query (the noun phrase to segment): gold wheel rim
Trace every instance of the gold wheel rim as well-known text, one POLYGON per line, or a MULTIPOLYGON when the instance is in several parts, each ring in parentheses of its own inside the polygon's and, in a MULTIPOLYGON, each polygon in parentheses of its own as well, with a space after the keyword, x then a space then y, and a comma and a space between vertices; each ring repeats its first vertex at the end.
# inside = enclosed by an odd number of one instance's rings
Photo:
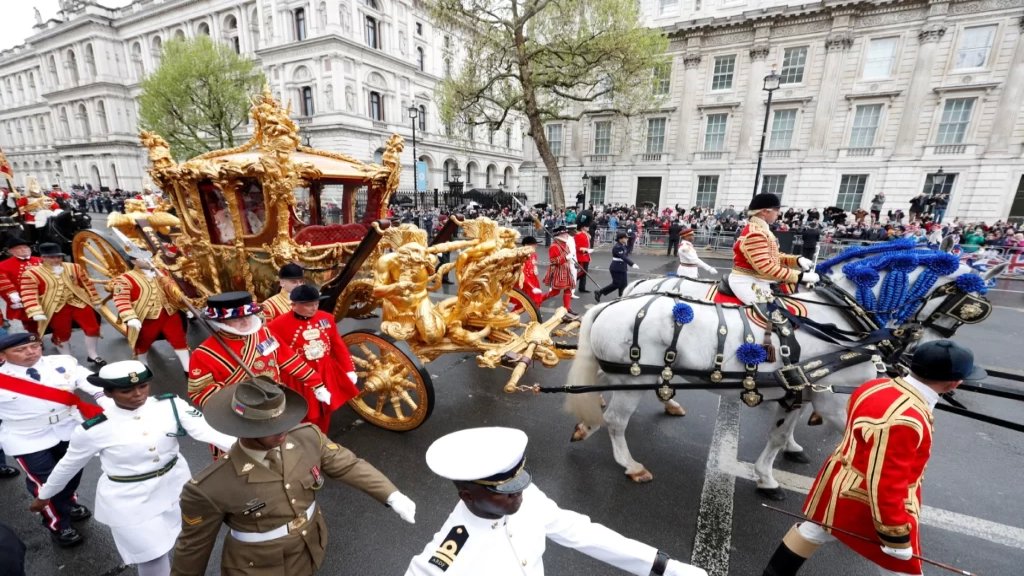
POLYGON ((85 269, 87 275, 94 284, 101 299, 101 304, 97 309, 104 319, 123 335, 127 334, 127 328, 120 319, 113 301, 112 295, 109 290, 109 284, 116 277, 130 269, 128 264, 117 250, 107 239, 93 231, 88 230, 77 233, 74 238, 72 246, 73 259, 85 269))
POLYGON ((374 334, 355 332, 344 336, 359 378, 360 394, 349 402, 350 406, 367 421, 379 427, 395 431, 409 431, 421 425, 430 414, 432 393, 422 375, 418 363, 389 341, 374 334))

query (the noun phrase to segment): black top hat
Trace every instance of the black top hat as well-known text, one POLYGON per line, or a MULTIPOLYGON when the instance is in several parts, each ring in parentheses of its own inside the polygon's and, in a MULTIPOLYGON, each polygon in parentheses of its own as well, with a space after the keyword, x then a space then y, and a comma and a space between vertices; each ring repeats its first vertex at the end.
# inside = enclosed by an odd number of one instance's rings
POLYGON ((276 383, 265 376, 250 380, 245 380, 222 389, 211 396, 203 408, 204 416, 211 427, 220 432, 240 438, 259 438, 283 433, 297 426, 306 415, 308 407, 304 398, 299 394, 276 383))
POLYGON ((148 381, 152 378, 153 374, 145 364, 136 360, 126 360, 105 365, 100 369, 99 374, 87 376, 88 382, 106 390, 123 389, 130 389, 148 381))
POLYGON ((281 267, 279 271, 279 279, 283 279, 302 280, 304 277, 304 272, 302 267, 292 262, 281 267))
POLYGON ((24 332, 18 333, 10 333, 0 336, 0 352, 17 346, 40 341, 38 336, 32 333, 24 332))
POLYGON ((757 210, 779 208, 781 207, 781 203, 779 197, 772 193, 763 192, 753 197, 748 208, 750 210, 757 210))
POLYGON ((40 256, 45 257, 63 257, 64 255, 59 245, 54 243, 51 243, 43 243, 39 245, 39 250, 40 256))
POLYGON ((534 245, 538 245, 538 239, 533 236, 528 236, 523 237, 521 242, 523 246, 534 245))
POLYGON ((23 245, 30 246, 30 242, 19 236, 13 235, 8 237, 5 243, 5 247, 9 249, 12 248, 23 245))
POLYGON ((213 320, 220 320, 245 317, 258 313, 260 309, 259 305, 253 302, 251 294, 245 291, 236 291, 213 295, 208 297, 205 312, 206 317, 213 320))
POLYGON ((950 340, 936 340, 921 344, 915 349, 912 359, 910 369, 913 374, 921 378, 938 381, 946 381, 965 380, 974 381, 981 380, 987 377, 986 371, 980 367, 974 365, 974 356, 971 350, 961 346, 950 340))
POLYGON ((322 296, 317 288, 308 284, 303 284, 293 289, 289 295, 291 302, 296 303, 312 302, 322 300, 326 298, 326 296, 322 296))

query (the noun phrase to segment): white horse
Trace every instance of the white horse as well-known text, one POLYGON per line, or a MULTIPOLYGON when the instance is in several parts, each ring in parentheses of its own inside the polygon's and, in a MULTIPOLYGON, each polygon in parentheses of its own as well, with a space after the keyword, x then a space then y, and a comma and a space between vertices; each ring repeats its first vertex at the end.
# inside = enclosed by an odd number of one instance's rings
MULTIPOLYGON (((945 258, 946 274, 938 274, 927 266, 915 264, 921 254, 942 254, 936 251, 907 249, 908 244, 895 243, 889 251, 859 256, 853 251, 821 266, 836 287, 882 311, 881 321, 905 336, 918 328, 918 340, 892 338, 898 348, 950 334, 959 325, 957 319, 939 311, 947 311, 964 296, 979 298, 960 289, 957 278, 974 272, 951 256, 945 258), (880 258, 901 268, 897 275, 884 268, 864 272, 871 262, 878 264, 880 258), (833 264, 865 264, 860 270, 849 268, 829 270, 833 264), (905 310, 893 318, 881 308, 884 303, 891 310, 905 310), (891 257, 898 252, 904 259, 891 257), (899 301, 900 289, 905 298, 899 301)), ((631 285, 631 296, 590 309, 582 319, 577 353, 566 382, 569 386, 651 384, 658 382, 658 375, 634 376, 617 369, 607 371, 601 368, 601 362, 629 366, 636 314, 648 303, 638 335, 639 365, 661 365, 677 325, 672 313, 679 300, 676 294, 688 292, 700 299, 707 291, 710 284, 670 279, 662 284, 658 293, 643 293, 661 280, 651 280, 631 285)), ((584 440, 606 422, 611 437, 614 457, 634 482, 652 481, 652 474, 631 456, 625 438, 625 428, 641 397, 642 391, 616 391, 603 414, 598 393, 568 394, 566 406, 579 420, 573 440, 584 440)), ((714 305, 688 301, 693 318, 681 328, 672 369, 711 373, 717 347, 719 319, 714 305)), ((868 361, 827 374, 815 387, 802 389, 803 398, 831 425, 840 431, 845 425, 848 394, 838 395, 825 388, 833 385, 851 389, 879 375, 874 362, 868 361)), ((801 411, 786 411, 780 404, 776 404, 775 427, 770 431, 767 444, 754 465, 758 491, 779 500, 783 493, 773 475, 773 464, 780 450, 799 452, 803 450, 791 437, 801 411)), ((795 295, 807 309, 806 318, 852 332, 862 332, 866 329, 845 309, 840 307, 820 289, 795 295)), ((725 339, 723 372, 743 372, 744 363, 737 359, 737 352, 744 339, 743 309, 736 307, 722 307, 728 333, 725 339)), ((844 349, 809 334, 809 330, 794 331, 801 350, 801 362, 844 349)), ((981 282, 1001 272, 995 268, 979 279, 976 275, 961 284, 967 288, 978 288, 981 282)), ((760 375, 772 374, 782 364, 764 362, 757 367, 760 375)), ((781 396, 782 388, 760 388, 768 397, 781 396)), ((763 331, 755 326, 753 330, 759 343, 763 331)), ((684 375, 683 381, 708 381, 684 375)), ((991 308, 982 316, 967 319, 980 322, 991 308)), ((723 394, 740 394, 739 388, 732 392, 718 391, 723 394)))

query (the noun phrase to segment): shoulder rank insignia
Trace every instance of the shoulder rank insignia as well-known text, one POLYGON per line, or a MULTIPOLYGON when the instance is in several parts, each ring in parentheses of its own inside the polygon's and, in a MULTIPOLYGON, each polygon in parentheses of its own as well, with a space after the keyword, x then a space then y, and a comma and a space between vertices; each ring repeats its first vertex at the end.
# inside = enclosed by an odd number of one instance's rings
POLYGON ((191 526, 195 526, 200 524, 203 520, 202 516, 197 516, 193 517, 183 514, 182 519, 185 524, 191 526))
POLYGON ((83 422, 82 425, 83 429, 88 429, 103 422, 107 421, 106 415, 102 413, 94 417, 83 422))
POLYGON ((457 555, 468 539, 468 532, 465 526, 460 525, 453 527, 446 537, 441 545, 434 553, 429 562, 430 564, 438 567, 445 572, 455 560, 457 555))

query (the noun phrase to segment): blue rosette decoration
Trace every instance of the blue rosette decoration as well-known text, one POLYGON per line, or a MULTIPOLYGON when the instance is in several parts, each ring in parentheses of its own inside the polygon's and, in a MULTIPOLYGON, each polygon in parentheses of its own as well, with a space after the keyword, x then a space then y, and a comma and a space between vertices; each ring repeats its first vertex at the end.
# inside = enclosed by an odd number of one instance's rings
POLYGON ((677 303, 673 306, 672 313, 674 321, 679 324, 688 324, 694 319, 694 313, 692 308, 689 304, 683 303, 677 303))
POLYGON ((767 352, 764 346, 755 343, 747 342, 741 345, 737 350, 736 356, 739 361, 746 365, 755 365, 763 363, 767 360, 767 352))
POLYGON ((965 293, 970 293, 975 292, 984 295, 988 290, 985 280, 975 273, 968 273, 957 277, 955 281, 958 288, 965 293))

